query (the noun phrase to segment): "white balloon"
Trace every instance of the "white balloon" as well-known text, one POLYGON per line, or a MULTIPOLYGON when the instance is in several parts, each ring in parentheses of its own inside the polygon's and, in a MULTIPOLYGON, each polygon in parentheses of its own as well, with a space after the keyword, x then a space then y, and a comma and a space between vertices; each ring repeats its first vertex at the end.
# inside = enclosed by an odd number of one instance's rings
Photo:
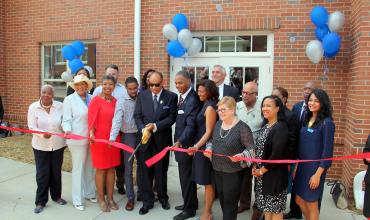
POLYGON ((178 39, 182 46, 187 49, 191 46, 193 38, 192 37, 192 33, 187 29, 183 29, 179 32, 178 37, 178 39))
POLYGON ((201 40, 197 38, 193 38, 192 41, 191 45, 188 50, 187 53, 190 56, 192 56, 200 52, 202 48, 202 42, 201 40))
POLYGON ((345 18, 343 13, 339 11, 337 11, 335 12, 330 14, 328 21, 328 26, 331 32, 337 32, 341 30, 344 24, 345 18))
POLYGON ((324 50, 322 44, 319 40, 311 40, 307 45, 306 50, 306 54, 307 56, 310 60, 312 62, 315 64, 319 63, 323 56, 324 52, 324 50))
POLYGON ((61 74, 61 78, 67 83, 72 81, 73 80, 73 76, 70 71, 66 71, 61 74))
POLYGON ((176 27, 172 24, 168 24, 164 25, 162 30, 163 32, 163 34, 167 39, 172 40, 176 40, 177 38, 178 33, 176 27))

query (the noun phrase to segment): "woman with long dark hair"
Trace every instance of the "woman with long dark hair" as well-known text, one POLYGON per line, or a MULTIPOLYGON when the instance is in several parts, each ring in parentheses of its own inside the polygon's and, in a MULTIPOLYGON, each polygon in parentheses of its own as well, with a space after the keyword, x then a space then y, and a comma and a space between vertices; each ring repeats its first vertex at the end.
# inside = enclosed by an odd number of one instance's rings
MULTIPOLYGON (((288 175, 288 164, 258 163, 252 168, 252 173, 255 178, 255 203, 258 210, 264 213, 265 220, 283 219, 283 212, 285 209, 287 197, 288 175)), ((289 142, 289 136, 288 127, 285 121, 284 107, 282 102, 279 97, 271 95, 264 98, 262 102, 261 109, 262 116, 264 117, 264 126, 258 132, 256 138, 256 158, 266 160, 276 160, 290 158, 288 142, 289 142)))
POLYGON ((215 194, 215 190, 212 179, 213 171, 211 161, 200 152, 194 152, 197 150, 205 150, 206 143, 210 141, 214 129, 217 121, 217 115, 216 111, 219 94, 218 93, 218 89, 215 83, 211 80, 204 80, 199 83, 197 87, 197 91, 199 98, 203 105, 200 111, 197 115, 196 120, 196 132, 195 143, 193 147, 188 148, 188 154, 191 155, 195 154, 193 160, 193 166, 192 173, 193 179, 197 184, 205 186, 205 205, 200 219, 203 220, 213 219, 212 214, 212 208, 214 200, 215 194))
MULTIPOLYGON (((329 97, 325 91, 321 89, 315 89, 308 97, 308 108, 303 125, 300 131, 300 134, 298 150, 298 158, 304 160, 312 160, 328 158, 333 156, 333 150, 335 127, 332 117, 332 107, 329 97)), ((332 161, 319 161, 321 162, 300 163, 298 166, 295 177, 295 184, 296 202, 300 207, 304 215, 306 220, 315 220, 319 219, 319 213, 318 200, 322 197, 327 169, 331 166, 332 161)))

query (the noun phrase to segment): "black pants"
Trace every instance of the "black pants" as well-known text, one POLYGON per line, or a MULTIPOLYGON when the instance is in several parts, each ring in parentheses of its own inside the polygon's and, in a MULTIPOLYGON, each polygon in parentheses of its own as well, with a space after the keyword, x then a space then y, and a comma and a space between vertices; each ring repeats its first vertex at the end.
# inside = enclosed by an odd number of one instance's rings
POLYGON ((365 191, 364 198, 363 213, 366 218, 370 218, 370 183, 365 183, 365 191))
POLYGON ((229 173, 214 171, 215 179, 216 186, 220 203, 223 213, 223 220, 236 220, 237 218, 238 203, 240 196, 241 186, 243 179, 243 170, 235 173, 229 173))
POLYGON ((41 205, 45 206, 48 201, 49 188, 50 192, 51 199, 55 201, 61 198, 62 187, 61 182, 61 169, 63 161, 63 154, 65 148, 64 147, 60 149, 55 151, 44 151, 33 149, 34 153, 35 160, 36 166, 36 177, 37 187, 35 205, 41 205))
POLYGON ((154 179, 159 201, 161 202, 168 201, 167 188, 167 174, 169 163, 169 153, 167 153, 165 157, 157 163, 150 168, 146 166, 145 161, 161 151, 161 150, 152 140, 147 148, 144 151, 140 150, 138 156, 139 156, 138 160, 140 164, 139 168, 141 169, 141 174, 140 178, 141 190, 143 202, 143 207, 148 207, 153 206, 155 201, 153 189, 153 179, 154 179))
MULTIPOLYGON (((124 176, 125 172, 124 159, 124 152, 121 148, 120 150, 120 154, 121 160, 120 165, 116 166, 115 170, 116 172, 116 186, 118 189, 123 188, 124 188, 125 180, 124 176)), ((119 135, 122 136, 122 134, 120 131, 119 135)), ((135 147, 137 146, 133 146, 131 147, 135 147)))
POLYGON ((189 158, 189 159, 178 163, 179 176, 180 180, 182 195, 184 202, 184 211, 186 211, 189 213, 195 214, 198 207, 197 192, 196 184, 192 179, 192 158, 189 158))
POLYGON ((240 203, 240 207, 246 208, 250 209, 252 190, 252 178, 253 180, 252 171, 252 167, 247 167, 244 171, 243 177, 243 181, 241 186, 240 203))

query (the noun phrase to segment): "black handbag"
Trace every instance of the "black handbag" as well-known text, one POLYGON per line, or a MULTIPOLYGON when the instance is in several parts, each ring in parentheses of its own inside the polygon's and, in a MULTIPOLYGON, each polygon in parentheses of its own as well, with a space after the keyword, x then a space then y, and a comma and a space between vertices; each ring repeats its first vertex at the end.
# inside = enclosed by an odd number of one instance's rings
POLYGON ((331 186, 330 195, 331 193, 334 202, 337 208, 342 209, 346 209, 348 206, 348 197, 345 186, 341 181, 337 180, 332 180, 327 183, 328 186, 331 186))
MULTIPOLYGON (((11 136, 11 134, 9 130, 4 129, 0 129, 0 138, 3 138, 11 136)), ((2 126, 4 126, 8 127, 9 125, 10 124, 6 122, 2 122, 0 119, 0 125, 2 126)))

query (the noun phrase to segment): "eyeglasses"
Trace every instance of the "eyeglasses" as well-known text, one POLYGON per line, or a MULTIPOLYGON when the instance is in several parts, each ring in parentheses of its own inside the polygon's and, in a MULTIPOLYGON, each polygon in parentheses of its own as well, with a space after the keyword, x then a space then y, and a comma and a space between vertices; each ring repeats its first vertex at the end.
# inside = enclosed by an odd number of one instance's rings
POLYGON ((160 87, 162 85, 159 83, 155 83, 157 84, 149 84, 150 87, 160 87))
POLYGON ((255 92, 251 92, 251 93, 243 91, 242 90, 242 94, 247 96, 255 94, 258 94, 255 92))
POLYGON ((220 113, 224 113, 228 110, 231 110, 228 108, 220 108, 222 109, 218 109, 217 112, 220 113))

